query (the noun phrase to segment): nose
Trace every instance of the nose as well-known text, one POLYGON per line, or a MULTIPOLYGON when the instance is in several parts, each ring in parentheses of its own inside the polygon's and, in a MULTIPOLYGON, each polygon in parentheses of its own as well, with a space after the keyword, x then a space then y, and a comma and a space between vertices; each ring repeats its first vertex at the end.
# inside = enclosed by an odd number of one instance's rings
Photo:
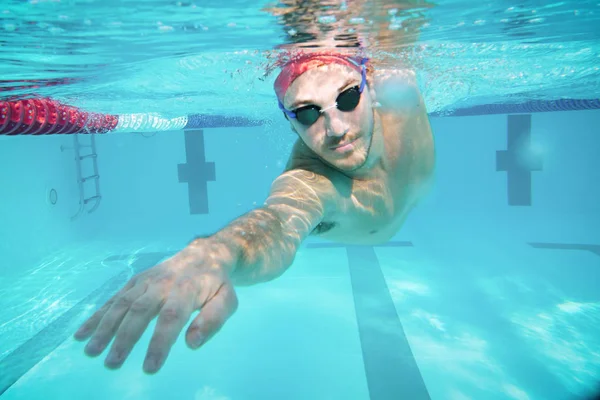
POLYGON ((326 134, 331 137, 339 138, 344 136, 349 130, 348 124, 343 117, 343 113, 336 109, 335 107, 324 112, 326 129, 326 134))

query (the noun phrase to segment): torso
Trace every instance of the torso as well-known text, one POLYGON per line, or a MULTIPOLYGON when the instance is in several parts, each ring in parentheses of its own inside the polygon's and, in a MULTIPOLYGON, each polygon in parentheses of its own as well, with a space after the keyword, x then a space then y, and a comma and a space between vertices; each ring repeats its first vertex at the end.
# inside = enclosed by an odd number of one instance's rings
POLYGON ((342 207, 329 215, 315 228, 312 234, 331 240, 352 244, 373 244, 384 243, 397 233, 405 221, 408 214, 429 187, 434 169, 434 150, 433 139, 425 107, 419 94, 419 106, 400 110, 396 108, 392 109, 384 106, 375 110, 379 119, 383 135, 385 154, 385 162, 374 169, 373 174, 367 179, 353 180, 351 186, 351 200, 345 204, 350 207, 342 207))

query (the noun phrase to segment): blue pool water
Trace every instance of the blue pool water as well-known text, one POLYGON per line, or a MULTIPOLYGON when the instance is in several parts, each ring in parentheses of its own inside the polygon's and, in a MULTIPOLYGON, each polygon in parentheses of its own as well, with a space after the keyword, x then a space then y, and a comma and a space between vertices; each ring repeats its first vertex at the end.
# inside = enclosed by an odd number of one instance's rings
POLYGON ((98 113, 154 115, 169 118, 202 114, 218 122, 201 130, 123 131, 95 136, 101 199, 98 208, 81 207, 73 144, 89 145, 90 136, 0 137, 0 400, 9 399, 295 399, 533 399, 587 399, 600 384, 600 211, 599 63, 599 2, 517 2, 477 3, 465 1, 417 2, 300 2, 82 1, 10 1, 0 4, 0 101, 33 95, 46 96, 98 113), (103 367, 103 357, 89 358, 72 335, 79 325, 132 277, 180 250, 193 236, 210 233, 263 202, 273 179, 281 172, 295 138, 276 106, 272 88, 275 73, 265 74, 277 50, 326 38, 341 19, 367 44, 372 56, 388 66, 409 65, 416 69, 436 140, 436 184, 391 242, 380 246, 347 246, 311 238, 301 248, 291 269, 270 283, 238 288, 239 309, 216 336, 198 351, 189 350, 181 336, 159 374, 145 375, 141 367, 154 325, 150 326, 120 371, 103 367), (225 120, 237 116, 261 123, 232 128, 225 120))

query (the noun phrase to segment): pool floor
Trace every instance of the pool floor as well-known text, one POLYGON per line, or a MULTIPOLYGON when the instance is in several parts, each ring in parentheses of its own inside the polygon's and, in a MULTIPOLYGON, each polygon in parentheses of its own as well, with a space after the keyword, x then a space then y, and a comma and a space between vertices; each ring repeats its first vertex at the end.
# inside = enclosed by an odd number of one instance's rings
MULTIPOLYGON (((126 399, 375 399, 578 399, 592 391, 600 380, 600 255, 591 247, 583 248, 562 243, 523 243, 456 237, 432 240, 392 242, 385 246, 346 246, 310 243, 301 249, 292 268, 274 282, 238 289, 239 309, 218 335, 197 351, 188 350, 181 335, 162 370, 152 377, 144 374, 141 367, 154 324, 148 329, 121 369, 113 372, 103 367, 103 357, 92 359, 83 354, 84 344, 72 340, 74 329, 134 273, 149 267, 171 254, 172 250, 145 249, 104 251, 62 281, 53 294, 56 298, 54 309, 39 308, 39 302, 26 302, 37 283, 51 296, 54 287, 29 274, 21 277, 24 296, 9 325, 0 332, 0 340, 11 343, 0 361, 3 389, 2 400, 47 398, 126 399), (19 324, 19 315, 28 315, 28 323, 19 324), (44 323, 31 324, 50 312, 44 323)), ((47 267, 48 277, 57 274, 47 267)), ((20 301, 14 296, 10 301, 13 305, 20 301)))

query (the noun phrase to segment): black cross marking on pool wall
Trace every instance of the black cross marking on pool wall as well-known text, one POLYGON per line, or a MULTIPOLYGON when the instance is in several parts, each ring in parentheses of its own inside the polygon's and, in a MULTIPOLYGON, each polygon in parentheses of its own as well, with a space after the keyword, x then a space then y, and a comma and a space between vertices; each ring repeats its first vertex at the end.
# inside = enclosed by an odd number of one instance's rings
MULTIPOLYGON (((348 260, 357 319, 370 400, 404 399, 417 400, 429 400, 430 397, 403 329, 376 255, 373 246, 344 246, 326 243, 308 244, 308 248, 346 248, 348 260)), ((412 242, 390 242, 378 247, 412 247, 412 242)))
POLYGON ((509 115, 507 123, 507 150, 503 150, 497 151, 496 158, 496 171, 507 171, 507 185, 508 203, 512 206, 530 206, 532 197, 531 193, 532 171, 542 171, 542 163, 541 158, 531 159, 532 155, 522 153, 528 153, 530 148, 531 132, 531 114, 526 115, 509 115), (527 161, 524 160, 524 154, 527 158, 527 161))
POLYGON ((178 164, 178 173, 179 183, 188 183, 188 196, 189 200, 190 214, 206 214, 209 212, 208 205, 208 181, 215 181, 215 162, 206 162, 203 130, 199 129, 184 131, 185 139, 186 163, 178 164))

